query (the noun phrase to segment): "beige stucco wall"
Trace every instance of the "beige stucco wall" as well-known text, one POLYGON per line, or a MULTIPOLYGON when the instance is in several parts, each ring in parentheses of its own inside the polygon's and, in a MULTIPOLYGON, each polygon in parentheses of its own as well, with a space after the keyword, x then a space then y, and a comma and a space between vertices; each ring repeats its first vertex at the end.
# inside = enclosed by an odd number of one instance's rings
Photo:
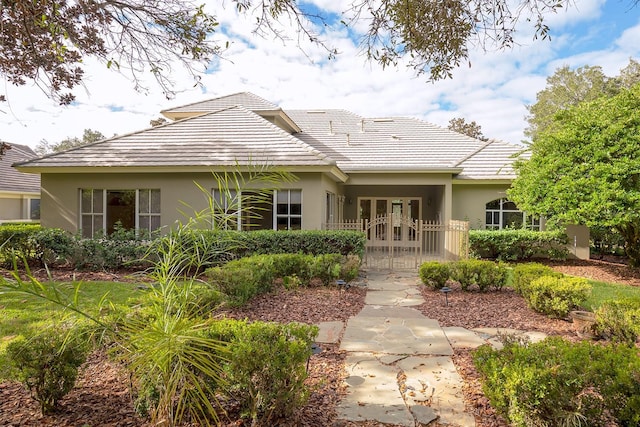
MULTIPOLYGON (((41 207, 42 216, 41 221, 43 226, 60 228, 76 233, 78 229, 79 199, 79 188, 120 190, 135 189, 161 189, 161 221, 163 225, 171 225, 186 220, 185 214, 205 209, 207 205, 207 198, 197 187, 194 182, 209 190, 218 186, 210 173, 138 173, 84 174, 42 174, 41 179, 42 190, 41 207)), ((322 173, 299 173, 297 182, 281 184, 282 189, 301 189, 303 201, 303 229, 320 229, 325 215, 326 191, 330 189, 337 191, 337 185, 330 180, 322 178, 322 173)))
POLYGON ((30 220, 29 200, 33 199, 37 199, 41 196, 37 193, 22 193, 0 192, 0 221, 30 220))
POLYGON ((506 197, 506 190, 509 188, 508 184, 501 183, 495 184, 488 183, 482 184, 464 184, 454 183, 452 191, 453 198, 452 205, 452 219, 469 221, 471 229, 482 229, 485 225, 485 214, 486 204, 493 200, 506 197))

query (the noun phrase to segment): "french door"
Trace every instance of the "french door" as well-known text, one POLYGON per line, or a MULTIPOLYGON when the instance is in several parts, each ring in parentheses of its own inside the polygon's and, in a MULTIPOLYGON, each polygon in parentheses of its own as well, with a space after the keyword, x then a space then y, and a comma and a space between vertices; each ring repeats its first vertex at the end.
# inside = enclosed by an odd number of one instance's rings
POLYGON ((421 198, 412 197, 402 198, 384 198, 362 197, 358 199, 358 220, 365 220, 370 224, 376 224, 368 228, 367 232, 369 241, 374 243, 376 242, 389 244, 390 239, 399 246, 416 241, 416 229, 408 225, 410 222, 420 219, 422 215, 421 208, 421 198))

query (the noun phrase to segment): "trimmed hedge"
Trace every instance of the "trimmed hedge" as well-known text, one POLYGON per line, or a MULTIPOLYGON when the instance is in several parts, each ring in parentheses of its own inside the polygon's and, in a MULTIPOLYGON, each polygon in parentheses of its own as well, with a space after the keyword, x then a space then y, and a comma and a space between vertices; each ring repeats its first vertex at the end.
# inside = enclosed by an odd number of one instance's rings
MULTIPOLYGON (((38 224, 0 225, 0 262, 7 267, 11 266, 16 255, 20 260, 25 259, 29 264, 38 263, 51 266, 62 265, 72 265, 77 268, 90 270, 117 269, 125 267, 145 268, 149 266, 153 256, 158 252, 153 246, 164 244, 166 236, 152 239, 147 236, 137 236, 133 230, 119 230, 108 236, 91 239, 87 239, 75 236, 61 229, 43 229, 38 224)), ((181 232, 178 237, 181 250, 197 257, 200 265, 206 267, 219 265, 231 260, 258 254, 293 253, 301 253, 314 255, 329 254, 356 255, 362 258, 366 241, 365 233, 353 231, 284 231, 268 230, 252 231, 188 230, 181 232)))
POLYGON ((315 256, 302 254, 274 254, 272 255, 257 255, 232 261, 219 267, 210 268, 206 272, 207 279, 229 298, 229 303, 233 305, 241 305, 257 295, 271 291, 275 279, 282 278, 285 285, 295 286, 300 285, 306 286, 313 278, 320 278, 325 285, 336 279, 352 280, 357 276, 361 259, 353 255, 346 257, 340 254, 328 254, 315 256))
POLYGON ((475 286, 481 291, 485 291, 492 288, 498 290, 502 288, 506 283, 508 275, 506 266, 501 263, 496 263, 491 261, 479 260, 462 260, 446 263, 442 263, 435 261, 422 263, 418 272, 423 283, 433 289, 439 289, 443 288, 448 280, 452 280, 458 282, 461 286, 462 290, 469 290, 470 287, 475 286))
POLYGON ((475 257, 510 261, 527 260, 537 257, 553 259, 565 259, 568 254, 567 246, 568 239, 565 233, 558 231, 535 231, 523 229, 507 229, 505 230, 470 230, 469 235, 470 252, 475 257))
POLYGON ((4 224, 0 226, 0 263, 5 266, 12 266, 14 255, 21 259, 31 260, 35 255, 35 249, 32 238, 42 228, 37 224, 4 224))
POLYGON ((640 426, 640 358, 636 349, 614 344, 606 345, 593 344, 587 341, 572 343, 554 336, 538 343, 524 345, 514 342, 506 342, 502 350, 495 350, 487 345, 479 347, 473 354, 474 363, 482 378, 483 391, 493 405, 514 427, 537 426, 587 425, 591 427, 618 426, 640 426))
POLYGON ((523 294, 533 280, 537 279, 543 276, 549 276, 559 278, 564 276, 563 274, 552 269, 552 268, 539 263, 524 263, 522 264, 518 264, 513 270, 511 286, 518 294, 523 295, 523 294))
POLYGON ((543 276, 532 281, 524 290, 523 295, 530 307, 536 311, 552 317, 561 318, 565 318, 570 311, 581 306, 590 294, 591 290, 591 286, 586 279, 575 277, 559 277, 543 276))

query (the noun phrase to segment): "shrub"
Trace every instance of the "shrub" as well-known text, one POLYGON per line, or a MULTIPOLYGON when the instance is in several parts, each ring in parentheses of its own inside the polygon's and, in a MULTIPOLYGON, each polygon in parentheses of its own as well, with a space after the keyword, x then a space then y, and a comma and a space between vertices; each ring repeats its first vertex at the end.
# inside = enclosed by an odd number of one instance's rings
POLYGON ((40 225, 32 224, 2 224, 0 227, 0 261, 4 266, 10 267, 16 255, 20 260, 24 259, 29 262, 35 259, 36 252, 32 237, 41 229, 40 225))
POLYGON ((430 261, 422 264, 419 269, 419 275, 422 282, 429 287, 433 289, 440 289, 444 287, 451 274, 450 268, 448 263, 443 263, 436 261, 430 261))
POLYGON ((320 278, 325 285, 339 278, 351 281, 360 263, 358 257, 344 257, 339 254, 328 254, 315 256, 300 254, 274 254, 272 255, 256 255, 231 261, 222 266, 208 269, 206 273, 209 282, 216 286, 229 297, 229 303, 233 305, 242 305, 255 296, 272 290, 273 282, 276 278, 296 277, 300 281, 298 285, 306 286, 312 278, 320 278))
POLYGON ((492 288, 500 290, 506 282, 507 276, 507 267, 501 263, 497 263, 490 261, 469 259, 457 261, 450 264, 451 278, 460 283, 463 290, 467 290, 472 286, 477 286, 481 292, 492 288))
POLYGON ((569 311, 580 306, 586 299, 591 291, 591 286, 586 279, 574 277, 564 277, 560 278, 548 276, 543 276, 532 281, 528 287, 524 296, 529 306, 539 312, 552 317, 564 318, 568 315, 569 311))
POLYGON ((562 273, 554 271, 552 268, 539 263, 526 263, 522 264, 518 264, 513 270, 512 281, 511 286, 518 294, 523 295, 532 281, 543 276, 547 276, 559 278, 563 277, 562 273))
POLYGON ((75 237, 62 229, 54 228, 42 228, 33 234, 32 237, 36 253, 36 258, 44 265, 54 265, 65 264, 69 262, 75 250, 76 242, 75 237))
POLYGON ((503 230, 471 230, 469 236, 470 252, 477 257, 512 261, 523 260, 528 260, 534 257, 540 257, 554 259, 563 259, 567 257, 568 251, 566 247, 567 237, 565 233, 558 231, 535 231, 524 229, 507 229, 503 230))
POLYGON ((640 421, 640 382, 637 375, 640 370, 640 358, 634 349, 612 344, 604 346, 584 341, 573 344, 555 336, 534 344, 523 345, 516 343, 505 343, 503 350, 495 350, 487 345, 478 348, 473 355, 474 363, 481 375, 483 390, 493 406, 515 426, 549 425, 636 426, 640 421))
POLYGON ((228 387, 224 392, 239 403, 244 415, 252 420, 252 425, 276 425, 279 419, 287 419, 293 412, 307 401, 310 392, 303 383, 307 377, 306 365, 311 353, 311 346, 319 329, 315 326, 293 323, 285 325, 273 323, 256 322, 252 323, 230 319, 216 322, 209 331, 209 337, 227 343, 229 352, 223 364, 224 379, 228 387))
POLYGON ((43 414, 51 412, 56 406, 59 400, 67 394, 74 386, 77 376, 78 368, 86 359, 88 347, 73 331, 56 328, 51 328, 29 337, 12 341, 7 347, 7 355, 17 371, 19 380, 29 389, 33 398, 38 401, 43 414))
POLYGON ((594 332, 598 335, 605 338, 610 339, 615 342, 620 342, 630 345, 634 345, 640 333, 640 299, 626 298, 619 300, 611 300, 603 302, 601 306, 596 310, 595 314, 596 322, 594 328, 594 332))

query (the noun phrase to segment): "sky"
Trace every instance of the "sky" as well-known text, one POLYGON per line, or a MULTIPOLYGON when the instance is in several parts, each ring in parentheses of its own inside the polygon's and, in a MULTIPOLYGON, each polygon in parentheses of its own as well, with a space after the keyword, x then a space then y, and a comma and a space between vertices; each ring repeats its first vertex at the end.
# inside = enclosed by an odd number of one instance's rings
MULTIPOLYGON (((34 147, 43 140, 53 144, 70 137, 81 137, 84 129, 97 130, 109 137, 149 128, 151 120, 160 117, 161 110, 239 92, 251 92, 277 104, 284 109, 345 109, 366 117, 410 116, 445 127, 452 118, 461 117, 480 124, 484 136, 520 144, 525 138, 527 106, 535 103, 537 93, 545 88, 546 80, 559 67, 601 66, 606 75, 615 76, 631 59, 640 59, 640 6, 632 7, 632 0, 576 0, 571 6, 547 17, 551 32, 551 40, 534 40, 532 23, 520 22, 514 48, 504 50, 475 48, 470 51, 470 67, 466 64, 454 71, 453 78, 432 83, 402 65, 384 69, 376 63, 368 62, 359 47, 357 34, 364 29, 362 22, 346 32, 342 25, 323 27, 320 37, 340 51, 336 59, 328 60, 326 53, 317 47, 303 42, 299 47, 296 35, 285 24, 281 31, 291 39, 285 41, 272 37, 262 37, 253 33, 253 20, 238 15, 231 1, 222 9, 220 1, 209 0, 205 9, 215 15, 221 24, 213 39, 229 46, 222 56, 203 70, 201 86, 194 86, 193 80, 184 69, 176 67, 171 74, 177 94, 171 99, 166 98, 159 87, 150 81, 146 92, 136 92, 130 79, 91 59, 85 60, 85 86, 75 90, 76 102, 69 107, 60 106, 33 84, 17 87, 0 79, 0 92, 7 95, 8 103, 0 104, 0 140, 34 147)), ((349 6, 351 0, 310 0, 315 9, 339 18, 349 6)))

